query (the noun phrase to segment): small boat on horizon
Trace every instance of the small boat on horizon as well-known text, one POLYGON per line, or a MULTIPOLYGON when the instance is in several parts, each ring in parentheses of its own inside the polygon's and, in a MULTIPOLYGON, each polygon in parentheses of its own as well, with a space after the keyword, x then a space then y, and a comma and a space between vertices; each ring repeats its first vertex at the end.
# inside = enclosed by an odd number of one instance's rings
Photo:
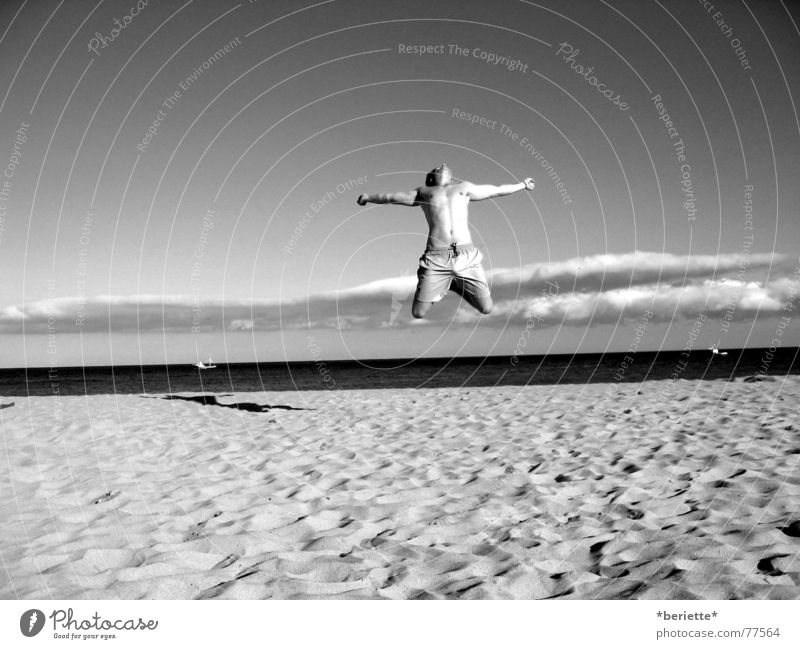
POLYGON ((192 365, 199 370, 212 369, 217 367, 210 356, 208 360, 205 364, 203 361, 198 361, 192 365))
POLYGON ((719 341, 716 345, 712 345, 712 346, 708 348, 712 353, 712 355, 727 356, 728 352, 726 351, 720 351, 718 347, 719 341))

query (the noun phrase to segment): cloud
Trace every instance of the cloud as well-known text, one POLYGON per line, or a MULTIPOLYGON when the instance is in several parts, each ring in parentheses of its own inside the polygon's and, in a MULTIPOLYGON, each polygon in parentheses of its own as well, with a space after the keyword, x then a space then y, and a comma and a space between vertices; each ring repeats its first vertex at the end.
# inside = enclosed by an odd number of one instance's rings
POLYGON ((796 297, 787 286, 772 282, 765 286, 755 282, 705 280, 701 283, 681 286, 622 288, 600 293, 566 293, 498 303, 493 316, 515 323, 525 323, 535 320, 537 326, 603 324, 615 323, 621 318, 637 318, 646 312, 652 313, 649 319, 656 322, 670 321, 676 318, 694 318, 701 313, 713 317, 729 317, 730 321, 751 320, 758 315, 769 315, 781 312, 785 304, 796 297))
POLYGON ((253 330, 254 326, 253 320, 248 319, 234 319, 228 324, 227 329, 231 331, 249 331, 253 330))
POLYGON ((547 282, 558 282, 561 291, 578 292, 598 292, 643 285, 683 285, 697 279, 721 279, 725 276, 738 275, 744 266, 749 273, 771 269, 779 274, 791 270, 792 258, 784 255, 760 254, 743 255, 735 254, 682 256, 665 253, 653 253, 636 251, 632 253, 600 255, 551 263, 533 264, 516 269, 498 269, 493 272, 493 295, 496 301, 515 298, 520 287, 522 296, 531 291, 536 292, 547 287, 547 282))
MULTIPOLYGON (((533 264, 514 269, 496 269, 489 274, 496 310, 481 320, 482 324, 502 326, 507 322, 526 322, 535 317, 538 327, 610 323, 622 318, 637 318, 649 310, 656 321, 669 321, 676 317, 694 318, 700 313, 737 320, 778 313, 797 297, 800 276, 791 257, 771 254, 682 256, 637 251, 629 254, 595 256, 551 263, 533 264)), ((415 275, 382 279, 336 292, 316 294, 306 298, 282 301, 261 299, 239 300, 197 299, 187 296, 99 296, 88 298, 64 297, 11 306, 0 311, 0 333, 97 332, 275 331, 281 329, 367 329, 450 324, 474 325, 480 316, 451 297, 431 310, 425 321, 414 321, 410 313, 416 281, 415 275)))

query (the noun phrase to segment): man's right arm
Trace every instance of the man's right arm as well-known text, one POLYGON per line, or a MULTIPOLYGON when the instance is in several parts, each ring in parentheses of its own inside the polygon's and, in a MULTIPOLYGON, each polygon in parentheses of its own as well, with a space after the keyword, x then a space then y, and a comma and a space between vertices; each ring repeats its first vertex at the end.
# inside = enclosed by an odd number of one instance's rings
POLYGON ((465 183, 467 186, 467 193, 470 200, 477 201, 504 196, 523 190, 533 191, 534 187, 534 180, 531 178, 526 178, 523 182, 514 184, 506 184, 497 186, 493 185, 476 185, 472 183, 465 183))
POLYGON ((397 192, 382 194, 363 194, 358 197, 357 203, 362 206, 368 203, 385 204, 395 204, 409 206, 413 206, 417 205, 417 200, 418 194, 417 189, 405 192, 397 192))

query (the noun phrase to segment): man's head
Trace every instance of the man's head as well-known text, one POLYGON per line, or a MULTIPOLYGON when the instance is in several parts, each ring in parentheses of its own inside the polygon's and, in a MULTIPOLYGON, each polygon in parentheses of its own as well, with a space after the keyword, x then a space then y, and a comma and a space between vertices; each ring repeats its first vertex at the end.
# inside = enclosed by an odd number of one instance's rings
POLYGON ((427 174, 425 184, 427 186, 445 186, 451 183, 452 179, 452 174, 450 169, 444 162, 438 167, 433 169, 427 174))

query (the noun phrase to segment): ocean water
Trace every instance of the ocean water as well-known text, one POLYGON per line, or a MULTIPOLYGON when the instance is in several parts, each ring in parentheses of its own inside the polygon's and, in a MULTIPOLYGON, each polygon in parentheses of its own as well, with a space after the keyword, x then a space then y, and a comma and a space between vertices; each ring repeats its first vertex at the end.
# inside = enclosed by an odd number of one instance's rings
POLYGON ((620 382, 685 379, 729 380, 757 375, 776 376, 800 373, 799 348, 779 348, 771 355, 767 349, 728 350, 728 356, 715 356, 708 350, 697 350, 685 355, 678 351, 595 354, 532 356, 519 357, 517 362, 506 356, 423 359, 386 359, 367 361, 328 361, 293 363, 249 363, 221 364, 215 369, 200 371, 190 365, 107 366, 11 369, 0 369, 0 397, 19 396, 167 393, 185 392, 208 393, 356 389, 413 389, 443 387, 517 386, 529 384, 620 382))

